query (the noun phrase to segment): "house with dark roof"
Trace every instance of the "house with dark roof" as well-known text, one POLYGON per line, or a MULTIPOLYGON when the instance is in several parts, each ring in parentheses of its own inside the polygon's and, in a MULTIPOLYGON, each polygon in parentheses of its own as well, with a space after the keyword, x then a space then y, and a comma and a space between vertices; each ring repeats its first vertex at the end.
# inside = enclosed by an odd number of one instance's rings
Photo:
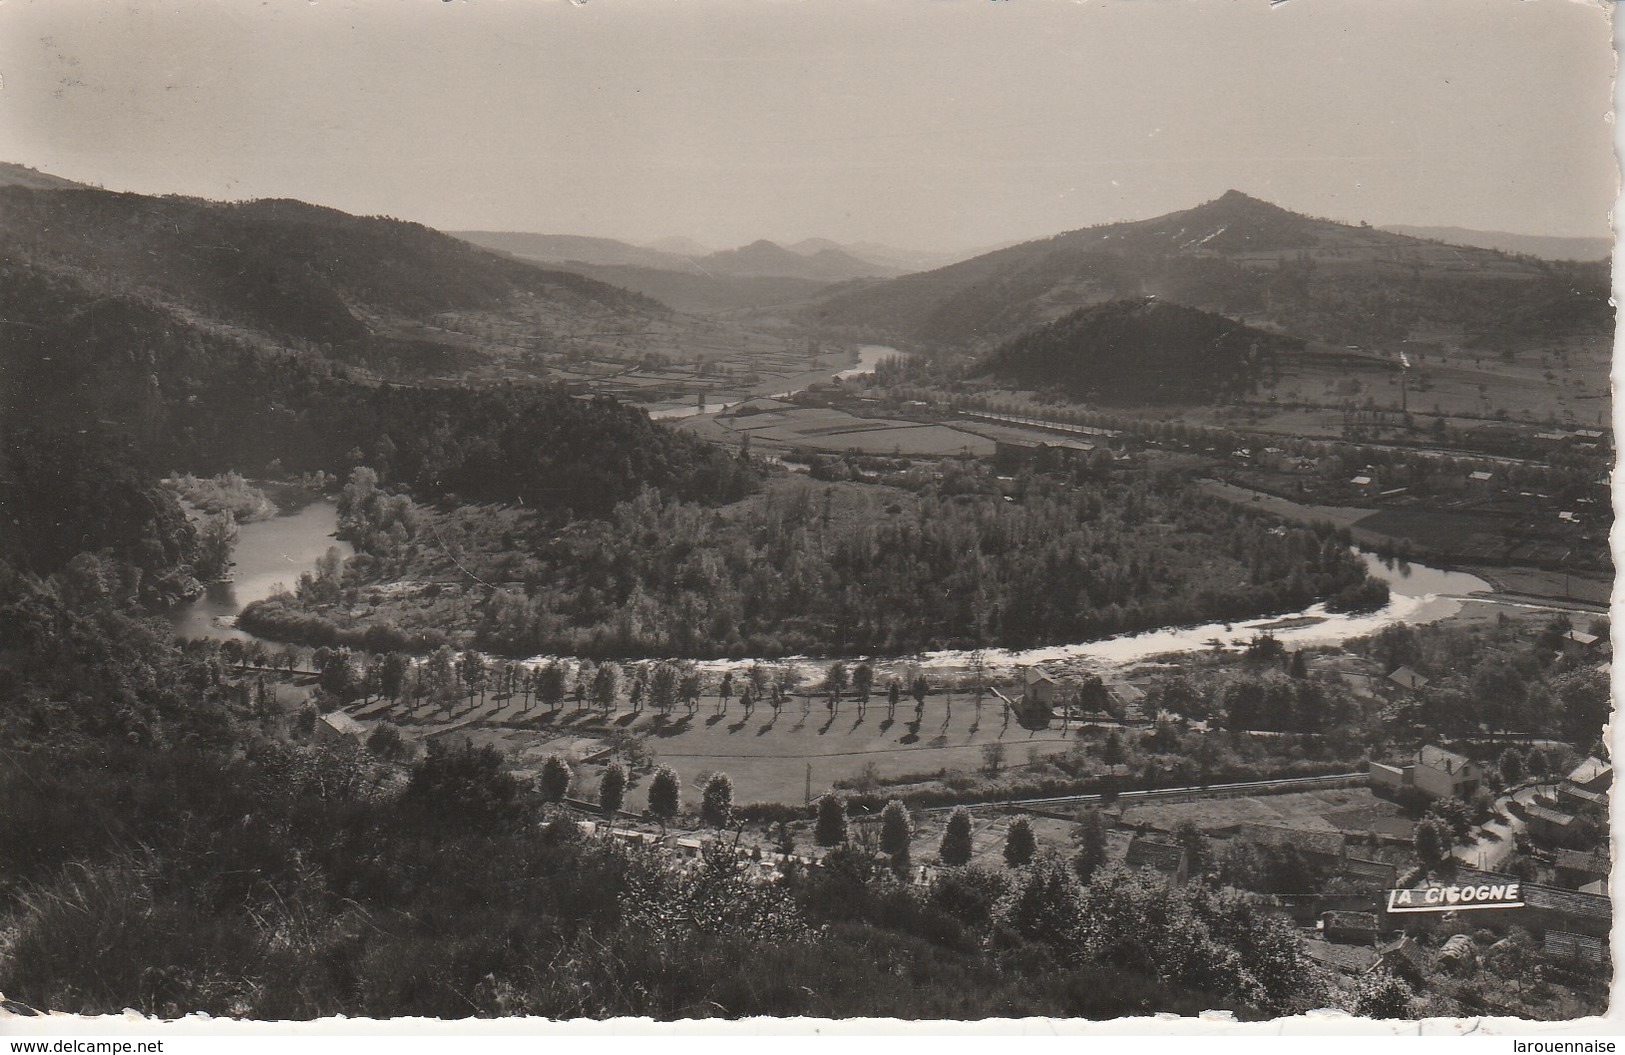
POLYGON ((1539 841, 1558 846, 1570 846, 1578 841, 1577 817, 1560 809, 1535 803, 1524 806, 1523 810, 1526 827, 1530 836, 1539 841))
POLYGON ((1181 886, 1189 880, 1189 855, 1185 848, 1175 845, 1158 842, 1142 837, 1136 837, 1130 842, 1125 858, 1125 865, 1132 869, 1149 869, 1181 886))
POLYGON ((1345 855, 1336 874, 1364 886, 1385 890, 1393 889, 1397 885, 1398 879, 1397 867, 1391 863, 1372 861, 1350 857, 1345 855))
POLYGON ((1558 849, 1555 854, 1554 865, 1557 881, 1565 887, 1580 889, 1598 880, 1605 880, 1609 877, 1611 868, 1609 859, 1605 854, 1595 851, 1585 853, 1568 849, 1558 849))
POLYGON ((1409 936, 1403 934, 1396 940, 1379 946, 1377 950, 1377 965, 1402 978, 1419 992, 1437 970, 1436 956, 1409 936))
POLYGON ((1605 808, 1607 803, 1607 793, 1594 791, 1581 787, 1565 783, 1556 788, 1559 808, 1581 812, 1588 808, 1605 808))
POLYGON ((1480 787, 1484 774, 1483 767, 1464 756, 1430 744, 1419 749, 1413 762, 1401 765, 1374 763, 1368 768, 1371 785, 1396 789, 1413 787, 1434 797, 1468 798, 1480 787))
POLYGON ((1387 674, 1387 680, 1402 689, 1412 692, 1417 692, 1429 685, 1429 679, 1408 666, 1402 666, 1387 674))
POLYGON ((1009 474, 1030 468, 1038 472, 1064 472, 1084 463, 1097 448, 1096 443, 1055 435, 1035 435, 1019 429, 995 426, 978 426, 976 432, 989 435, 995 442, 995 467, 998 472, 1009 474))

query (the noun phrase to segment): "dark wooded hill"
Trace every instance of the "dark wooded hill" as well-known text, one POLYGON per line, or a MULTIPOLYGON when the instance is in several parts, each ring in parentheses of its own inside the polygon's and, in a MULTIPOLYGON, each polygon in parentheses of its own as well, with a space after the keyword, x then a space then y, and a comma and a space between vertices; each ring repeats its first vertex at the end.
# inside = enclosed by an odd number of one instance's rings
POLYGON ((669 310, 644 298, 570 273, 548 271, 484 251, 420 226, 282 201, 229 204, 82 190, 38 190, 0 186, 0 509, 0 556, 45 571, 78 550, 108 550, 150 573, 185 561, 171 513, 146 515, 150 480, 169 469, 343 473, 364 459, 391 481, 422 493, 542 505, 560 515, 604 512, 648 486, 688 498, 732 500, 752 487, 751 475, 733 458, 609 399, 580 400, 555 387, 527 384, 479 388, 437 383, 391 384, 410 360, 434 363, 479 351, 400 335, 403 322, 440 310, 491 310, 493 317, 646 318, 669 310))
POLYGON ((1302 215, 1233 190, 1201 206, 1150 219, 1085 228, 991 252, 954 265, 833 294, 805 313, 810 322, 939 346, 984 349, 1077 309, 1126 297, 1144 296, 1235 316, 1306 339, 1364 345, 1401 340, 1419 329, 1492 334, 1532 314, 1555 320, 1560 329, 1529 337, 1539 340, 1572 332, 1593 333, 1607 308, 1608 276, 1604 265, 1559 264, 1477 248, 1457 246, 1302 215))
POLYGON ((1201 310, 1142 298, 1081 309, 999 346, 974 372, 1017 387, 1032 388, 1055 387, 1076 398, 1105 403, 1179 403, 1211 401, 1216 395, 1247 392, 1273 368, 1278 354, 1299 349, 1302 341, 1265 332, 1201 310))
POLYGON ((195 323, 256 332, 277 343, 309 341, 342 359, 359 347, 378 346, 402 335, 404 324, 419 323, 440 312, 519 309, 540 317, 636 320, 668 311, 650 299, 563 271, 553 271, 481 249, 418 224, 377 217, 360 217, 298 201, 272 200, 232 203, 77 189, 46 190, 0 185, 0 231, 7 259, 44 271, 70 274, 76 282, 104 296, 118 295, 181 312, 195 323))

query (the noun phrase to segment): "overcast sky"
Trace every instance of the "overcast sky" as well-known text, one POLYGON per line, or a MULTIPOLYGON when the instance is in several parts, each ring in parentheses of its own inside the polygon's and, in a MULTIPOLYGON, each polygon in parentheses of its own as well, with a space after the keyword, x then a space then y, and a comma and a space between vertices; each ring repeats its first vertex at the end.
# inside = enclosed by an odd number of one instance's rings
POLYGON ((936 249, 977 246, 1186 208, 1234 187, 1300 211, 1352 221, 1460 226, 1552 235, 1606 235, 1616 190, 1609 112, 1613 61, 1608 13, 1570 0, 917 0, 229 0, 0 0, 0 158, 116 189, 222 198, 288 197, 445 227, 593 234, 639 241, 684 234, 717 246, 818 236, 936 249))

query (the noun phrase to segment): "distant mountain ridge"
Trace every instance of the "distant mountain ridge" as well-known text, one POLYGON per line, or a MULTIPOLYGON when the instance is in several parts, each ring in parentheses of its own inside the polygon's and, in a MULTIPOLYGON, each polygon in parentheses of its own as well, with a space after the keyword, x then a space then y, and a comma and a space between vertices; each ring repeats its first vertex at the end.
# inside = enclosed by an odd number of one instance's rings
POLYGON ((791 277, 836 282, 867 277, 890 277, 900 272, 852 256, 841 249, 824 247, 805 255, 766 240, 760 240, 736 249, 720 251, 695 260, 695 264, 705 272, 744 276, 791 277))
POLYGON ((1383 230, 1414 237, 1517 254, 1525 254, 1555 261, 1567 260, 1594 261, 1609 259, 1614 250, 1615 240, 1603 237, 1570 237, 1534 235, 1495 231, 1486 231, 1449 226, 1384 225, 1383 230))
MULTIPOLYGON (((664 270, 685 275, 756 279, 792 279, 829 284, 860 278, 887 278, 903 273, 903 269, 860 258, 825 239, 803 240, 794 250, 764 239, 734 249, 706 252, 702 255, 683 254, 606 238, 512 232, 459 231, 449 233, 473 244, 535 262, 581 270, 610 267, 664 270)), ((655 276, 643 275, 639 285, 661 284, 655 276)), ((699 245, 679 239, 665 242, 669 245, 699 245)))
POLYGON ((533 261, 552 264, 576 262, 598 266, 635 266, 694 272, 692 262, 685 256, 652 248, 635 246, 615 239, 582 236, 490 231, 448 231, 447 234, 482 247, 533 261))
POLYGON ((946 267, 833 293, 805 311, 808 322, 851 328, 872 336, 983 350, 1083 307, 1142 296, 1267 323, 1269 327, 1309 340, 1363 344, 1401 340, 1414 328, 1474 326, 1494 330, 1499 319, 1539 314, 1573 319, 1576 327, 1594 327, 1594 312, 1580 304, 1608 304, 1608 278, 1605 267, 1569 268, 1473 247, 1448 246, 1370 227, 1306 216, 1233 190, 1210 202, 1157 217, 1080 229, 994 251, 946 267))

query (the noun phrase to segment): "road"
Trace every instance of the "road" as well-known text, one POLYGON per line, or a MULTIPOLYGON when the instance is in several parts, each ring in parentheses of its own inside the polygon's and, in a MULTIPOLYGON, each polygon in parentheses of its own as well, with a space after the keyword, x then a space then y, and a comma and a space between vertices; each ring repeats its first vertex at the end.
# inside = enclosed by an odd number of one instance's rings
MULTIPOLYGON (((1365 781, 1367 774, 1361 771, 1337 774, 1206 785, 1124 791, 1112 796, 1090 794, 1007 800, 961 804, 968 809, 1086 805, 1098 804, 1105 801, 1130 802, 1186 796, 1209 796, 1242 795, 1257 792, 1266 793, 1294 789, 1311 790, 1317 787, 1333 786, 1353 780, 1365 781)), ((940 812, 957 808, 957 804, 923 809, 919 812, 940 812)))

